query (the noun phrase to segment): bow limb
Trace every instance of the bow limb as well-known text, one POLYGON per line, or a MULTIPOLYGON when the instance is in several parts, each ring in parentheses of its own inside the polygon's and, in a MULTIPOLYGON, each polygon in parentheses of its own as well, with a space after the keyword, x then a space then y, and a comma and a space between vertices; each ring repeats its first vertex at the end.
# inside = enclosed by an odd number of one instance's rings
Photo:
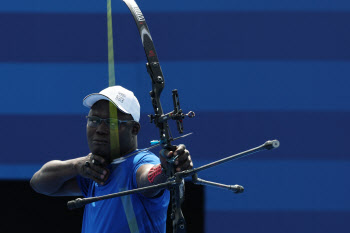
MULTIPOLYGON (((159 129, 161 146, 165 149, 174 151, 175 147, 171 145, 172 138, 169 126, 167 120, 174 116, 171 114, 164 114, 160 100, 160 96, 163 90, 165 85, 163 72, 162 72, 152 38, 144 17, 138 6, 134 0, 123 0, 126 4, 131 12, 138 28, 148 63, 146 64, 148 72, 152 81, 152 90, 150 93, 155 114, 150 116, 151 118, 151 122, 154 122, 157 128, 159 129)), ((185 221, 181 209, 181 204, 184 194, 184 184, 183 179, 176 180, 176 184, 170 188, 171 196, 171 205, 172 209, 170 218, 173 220, 173 233, 186 233, 185 221)), ((166 174, 172 178, 175 173, 174 160, 168 160, 166 170, 166 174)), ((183 117, 180 112, 178 117, 183 117)), ((180 119, 174 119, 178 121, 180 119)))

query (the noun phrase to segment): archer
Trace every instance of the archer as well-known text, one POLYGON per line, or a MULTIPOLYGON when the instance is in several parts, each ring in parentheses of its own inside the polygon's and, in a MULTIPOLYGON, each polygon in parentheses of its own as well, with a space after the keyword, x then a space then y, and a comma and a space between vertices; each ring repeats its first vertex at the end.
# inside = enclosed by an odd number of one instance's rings
MULTIPOLYGON (((85 156, 65 161, 54 160, 47 163, 35 173, 30 182, 33 189, 40 193, 51 196, 78 196, 91 197, 100 196, 121 191, 144 187, 165 182, 168 177, 165 172, 166 160, 163 156, 168 157, 178 156, 174 164, 177 172, 191 169, 193 165, 190 154, 184 145, 178 145, 173 153, 164 149, 160 151, 160 159, 150 151, 141 151, 137 154, 137 136, 140 129, 140 104, 132 92, 120 86, 114 86, 105 89, 98 93, 92 94, 85 97, 83 104, 91 109, 87 117, 87 126, 86 130, 88 145, 91 153, 85 156)), ((170 197, 169 190, 164 189, 155 189, 139 194, 96 202, 86 205, 83 220, 82 232, 86 233, 119 232, 165 232, 167 212, 170 197)))

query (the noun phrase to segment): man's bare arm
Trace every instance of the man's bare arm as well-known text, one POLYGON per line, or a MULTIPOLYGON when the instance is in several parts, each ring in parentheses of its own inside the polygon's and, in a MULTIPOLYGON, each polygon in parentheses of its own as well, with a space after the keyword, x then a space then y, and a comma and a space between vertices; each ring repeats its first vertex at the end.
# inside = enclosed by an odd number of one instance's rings
POLYGON ((38 171, 34 174, 30 182, 31 186, 36 192, 51 196, 78 196, 82 195, 80 189, 76 180, 76 176, 80 175, 84 177, 89 178, 101 184, 108 178, 108 170, 104 168, 105 166, 103 158, 94 155, 92 160, 92 153, 87 156, 65 161, 61 161, 55 160, 47 163, 38 171), (91 162, 96 160, 101 165, 96 165, 91 162), (85 166, 85 162, 89 162, 89 167, 85 166))
MULTIPOLYGON (((30 182, 31 186, 36 192, 47 195, 53 195, 59 191, 64 184, 73 178, 77 176, 78 173, 75 167, 78 159, 63 161, 54 160, 47 163, 38 171, 34 174, 30 182)), ((75 186, 73 181, 69 181, 71 192, 67 191, 67 195, 81 195, 77 182, 75 182, 75 186)))

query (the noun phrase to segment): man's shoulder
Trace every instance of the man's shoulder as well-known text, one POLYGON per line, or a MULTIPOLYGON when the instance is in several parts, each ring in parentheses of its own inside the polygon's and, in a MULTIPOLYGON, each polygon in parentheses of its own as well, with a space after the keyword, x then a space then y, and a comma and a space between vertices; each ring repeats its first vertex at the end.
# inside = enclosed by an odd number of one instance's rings
POLYGON ((140 150, 140 152, 134 156, 133 161, 134 164, 145 163, 157 164, 161 162, 160 161, 158 157, 152 152, 148 150, 140 150))
POLYGON ((135 161, 141 160, 146 158, 150 159, 154 158, 152 159, 157 159, 158 157, 152 152, 148 150, 141 150, 143 149, 139 150, 140 152, 135 155, 134 160, 135 161))

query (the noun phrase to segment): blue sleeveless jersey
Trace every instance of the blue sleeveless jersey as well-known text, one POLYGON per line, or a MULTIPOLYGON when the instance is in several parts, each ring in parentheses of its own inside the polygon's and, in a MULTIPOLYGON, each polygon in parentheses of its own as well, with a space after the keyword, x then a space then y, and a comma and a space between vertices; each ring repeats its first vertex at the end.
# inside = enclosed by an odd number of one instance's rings
MULTIPOLYGON (((95 202, 85 206, 82 228, 82 233, 115 233, 160 232, 164 233, 166 230, 166 220, 168 204, 169 204, 170 194, 168 190, 163 190, 161 196, 154 198, 147 198, 140 194, 136 194, 95 202)), ((84 197, 91 197, 104 195, 137 188, 136 175, 137 169, 144 164, 160 164, 159 158, 149 151, 145 151, 129 158, 125 161, 118 165, 110 165, 110 175, 105 185, 102 186, 91 180, 78 176, 77 180, 84 197)))

